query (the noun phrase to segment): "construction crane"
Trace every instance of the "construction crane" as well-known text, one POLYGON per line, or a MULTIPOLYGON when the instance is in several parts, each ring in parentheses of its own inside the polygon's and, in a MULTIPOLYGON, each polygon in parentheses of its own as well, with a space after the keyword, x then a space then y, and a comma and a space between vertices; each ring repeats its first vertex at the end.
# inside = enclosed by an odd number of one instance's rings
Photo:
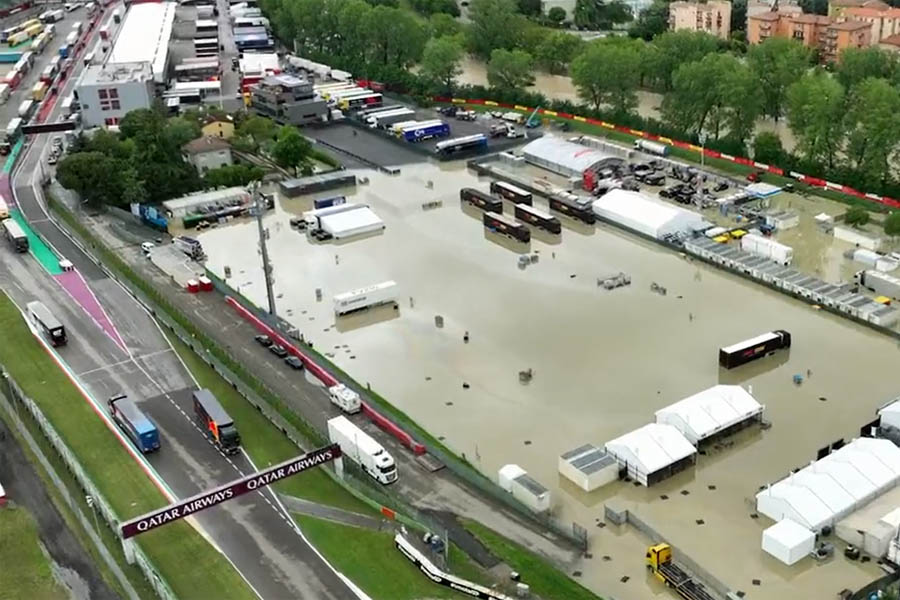
POLYGON ((526 122, 526 128, 535 128, 540 126, 540 120, 538 117, 538 113, 541 107, 536 107, 526 122))
POLYGON ((661 543, 649 547, 646 554, 647 565, 653 574, 668 587, 672 588, 683 598, 687 600, 716 600, 706 589, 684 570, 674 563, 672 556, 672 548, 667 544, 661 543))

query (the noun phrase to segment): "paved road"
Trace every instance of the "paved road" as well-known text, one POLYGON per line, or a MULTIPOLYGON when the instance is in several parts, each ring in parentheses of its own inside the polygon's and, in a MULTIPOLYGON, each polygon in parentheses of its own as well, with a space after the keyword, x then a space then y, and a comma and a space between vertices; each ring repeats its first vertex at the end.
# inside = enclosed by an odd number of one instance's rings
MULTIPOLYGON (((192 379, 147 313, 73 245, 47 218, 39 202, 35 184, 49 139, 33 138, 15 173, 14 185, 18 204, 34 228, 80 270, 115 324, 126 346, 124 350, 94 324, 30 256, 14 255, 5 248, 0 253, 0 284, 20 305, 40 297, 68 328, 70 343, 60 352, 95 397, 101 401, 112 393, 123 392, 136 399, 159 425, 164 449, 150 458, 150 463, 177 497, 185 497, 255 471, 243 454, 226 460, 208 443, 190 419, 190 390, 195 387, 192 379)), ((263 598, 346 599, 357 597, 294 528, 270 491, 248 495, 200 514, 197 519, 208 537, 231 561, 263 598)), ((77 71, 66 83, 66 93, 77 77, 77 71)))
POLYGON ((42 480, 4 422, 0 419, 0 476, 9 498, 29 511, 37 523, 40 539, 52 559, 61 569, 62 579, 72 589, 74 598, 89 598, 95 600, 116 600, 117 596, 108 586, 94 564, 86 558, 87 552, 71 531, 44 488, 42 480))

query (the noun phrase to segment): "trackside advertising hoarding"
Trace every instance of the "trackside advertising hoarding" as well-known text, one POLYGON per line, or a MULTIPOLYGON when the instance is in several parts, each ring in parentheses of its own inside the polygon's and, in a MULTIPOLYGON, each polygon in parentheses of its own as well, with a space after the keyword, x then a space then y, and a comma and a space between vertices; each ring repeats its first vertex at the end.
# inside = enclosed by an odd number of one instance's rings
POLYGON ((226 501, 270 485, 288 477, 339 458, 341 454, 340 447, 336 444, 314 450, 303 455, 205 492, 201 493, 169 506, 136 518, 121 525, 122 536, 126 539, 179 519, 183 518, 226 501))

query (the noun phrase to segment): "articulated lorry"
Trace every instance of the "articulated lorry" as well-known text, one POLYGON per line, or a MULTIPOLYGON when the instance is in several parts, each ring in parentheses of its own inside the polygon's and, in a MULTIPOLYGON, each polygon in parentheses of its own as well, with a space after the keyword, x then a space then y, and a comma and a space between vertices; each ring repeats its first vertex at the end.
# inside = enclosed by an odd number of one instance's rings
POLYGON ((223 454, 229 455, 236 454, 240 449, 240 436, 231 418, 223 408, 213 394, 207 389, 201 389, 193 392, 193 404, 195 417, 201 429, 204 433, 223 454))
POLYGON ((118 394, 108 399, 108 406, 110 414, 118 426, 129 438, 138 450, 145 454, 158 450, 160 446, 159 434, 155 425, 137 406, 133 401, 123 394, 118 394))
POLYGON ((367 474, 380 483, 386 485, 398 480, 397 469, 393 458, 381 445, 356 426, 343 415, 329 420, 327 424, 330 441, 340 446, 344 457, 358 464, 367 474))
POLYGON ((687 600, 716 600, 696 579, 676 564, 672 558, 672 549, 668 544, 662 543, 649 547, 646 556, 647 566, 654 575, 668 587, 673 589, 683 598, 687 600))

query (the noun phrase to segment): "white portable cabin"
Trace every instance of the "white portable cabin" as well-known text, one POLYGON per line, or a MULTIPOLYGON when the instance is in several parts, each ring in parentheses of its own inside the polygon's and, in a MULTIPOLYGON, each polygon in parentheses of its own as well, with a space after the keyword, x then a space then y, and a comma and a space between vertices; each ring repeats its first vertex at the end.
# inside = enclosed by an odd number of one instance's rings
POLYGON ((586 444, 562 454, 558 459, 558 472, 586 492, 590 492, 618 479, 619 467, 616 459, 603 450, 591 444, 586 444))
POLYGON ((762 537, 762 549, 769 554, 787 565, 792 565, 813 552, 815 545, 815 533, 790 519, 784 519, 764 530, 762 537))
POLYGON ((517 465, 509 464, 501 468, 498 473, 499 486, 536 513, 543 513, 550 510, 551 502, 551 494, 545 487, 528 475, 526 471, 517 465))

